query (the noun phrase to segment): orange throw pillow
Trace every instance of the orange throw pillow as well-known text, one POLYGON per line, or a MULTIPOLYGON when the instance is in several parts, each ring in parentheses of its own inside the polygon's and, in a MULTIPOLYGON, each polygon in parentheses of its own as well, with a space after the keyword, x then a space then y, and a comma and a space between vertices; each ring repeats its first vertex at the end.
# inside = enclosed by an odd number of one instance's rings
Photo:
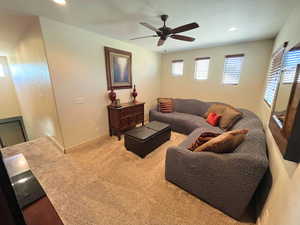
POLYGON ((159 98, 158 101, 158 106, 159 112, 165 113, 169 113, 173 112, 173 100, 170 98, 159 98))
POLYGON ((215 126, 217 126, 219 122, 220 118, 221 120, 221 115, 216 114, 218 113, 212 112, 208 114, 207 121, 210 125, 215 126))

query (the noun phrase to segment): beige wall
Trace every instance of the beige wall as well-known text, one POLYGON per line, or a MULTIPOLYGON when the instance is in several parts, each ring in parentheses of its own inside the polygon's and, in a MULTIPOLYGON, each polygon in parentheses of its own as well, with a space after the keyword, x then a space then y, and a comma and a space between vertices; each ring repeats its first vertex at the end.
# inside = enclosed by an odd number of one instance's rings
POLYGON ((5 76, 3 77, 0 76, 0 119, 11 117, 20 116, 20 110, 19 106, 14 85, 12 81, 6 57, 4 56, 0 56, 0 63, 4 65, 6 65, 5 68, 5 76))
POLYGON ((20 105, 21 111, 29 138, 30 139, 34 139, 43 136, 53 136, 61 144, 63 144, 63 140, 60 131, 51 82, 41 33, 39 21, 37 20, 24 33, 20 41, 13 52, 9 57, 9 63, 12 71, 12 75, 20 105))
MULTIPOLYGON (((268 145, 270 161, 270 167, 273 178, 273 185, 261 217, 259 222, 263 225, 299 225, 300 217, 300 174, 300 169, 299 164, 294 163, 284 160, 267 126, 271 110, 263 101, 263 97, 261 97, 261 114, 263 122, 265 123, 267 136, 268 145)), ((289 49, 300 42, 300 4, 294 11, 281 30, 276 39, 275 44, 274 51, 286 41, 289 41, 289 49)))
POLYGON ((246 108, 256 112, 258 112, 257 103, 260 99, 262 91, 273 44, 273 40, 266 40, 262 41, 243 43, 218 47, 176 52, 163 55, 162 82, 162 96, 167 97, 194 98, 209 101, 216 101, 225 102, 240 107, 246 108), (240 53, 245 53, 245 58, 241 74, 241 77, 239 85, 226 85, 222 84, 224 61, 224 55, 237 54, 240 53), (208 80, 201 80, 199 81, 194 79, 194 59, 198 57, 211 57, 208 78, 208 80), (173 77, 171 74, 171 61, 175 59, 184 59, 184 71, 183 76, 173 77))
MULTIPOLYGON (((147 117, 149 108, 156 103, 156 99, 160 94, 160 68, 161 58, 160 54, 149 51, 139 47, 116 40, 110 39, 94 33, 72 26, 44 18, 40 18, 41 25, 47 51, 47 55, 56 95, 59 116, 66 147, 68 148, 93 139, 108 135, 108 125, 106 104, 108 104, 105 62, 104 55, 104 46, 107 46, 132 52, 133 61, 132 68, 133 81, 137 86, 137 90, 139 94, 137 100, 146 102, 146 108, 145 113, 147 117)), ((129 101, 130 94, 131 90, 117 90, 117 96, 123 102, 129 101)))

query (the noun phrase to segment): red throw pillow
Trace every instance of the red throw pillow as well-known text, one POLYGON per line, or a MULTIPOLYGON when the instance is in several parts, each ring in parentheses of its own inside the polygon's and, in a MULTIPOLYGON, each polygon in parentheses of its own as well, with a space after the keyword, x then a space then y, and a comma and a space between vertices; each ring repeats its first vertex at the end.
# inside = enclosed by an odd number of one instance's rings
POLYGON ((209 113, 209 114, 207 118, 207 121, 210 125, 215 126, 217 126, 221 117, 222 116, 215 113, 216 112, 213 112, 209 113))

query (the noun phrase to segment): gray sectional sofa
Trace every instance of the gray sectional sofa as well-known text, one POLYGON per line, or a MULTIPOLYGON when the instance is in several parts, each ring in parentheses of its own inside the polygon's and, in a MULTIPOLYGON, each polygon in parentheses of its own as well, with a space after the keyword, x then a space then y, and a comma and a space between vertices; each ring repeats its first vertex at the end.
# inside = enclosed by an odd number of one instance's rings
POLYGON ((212 103, 203 102, 198 100, 186 99, 174 99, 174 104, 175 110, 171 113, 164 113, 158 112, 156 108, 150 110, 149 117, 150 121, 160 121, 170 124, 173 131, 189 135, 179 146, 171 147, 167 150, 165 168, 165 175, 167 180, 175 184, 231 216, 237 219, 241 217, 248 205, 257 187, 265 173, 268 167, 268 160, 266 150, 266 143, 264 130, 261 122, 255 114, 245 109, 239 109, 243 114, 243 118, 236 123, 232 129, 241 129, 245 128, 250 129, 245 140, 233 153, 223 154, 219 154, 208 152, 192 152, 187 149, 197 138, 203 131, 221 132, 225 132, 219 128, 210 126, 202 116, 207 110, 212 103))

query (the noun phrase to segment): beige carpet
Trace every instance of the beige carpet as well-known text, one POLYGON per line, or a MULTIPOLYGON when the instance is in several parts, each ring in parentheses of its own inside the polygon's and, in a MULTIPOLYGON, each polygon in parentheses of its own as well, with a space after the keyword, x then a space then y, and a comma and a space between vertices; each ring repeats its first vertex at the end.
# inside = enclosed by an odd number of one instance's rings
POLYGON ((115 138, 111 138, 98 145, 94 144, 82 149, 63 155, 48 138, 42 138, 26 143, 8 148, 3 151, 6 156, 22 152, 28 160, 30 166, 44 188, 65 225, 186 225, 228 225, 251 224, 238 222, 165 180, 164 175, 164 163, 166 148, 171 145, 176 145, 185 138, 182 134, 172 133, 171 141, 164 144, 149 155, 145 159, 141 159, 132 153, 125 150, 123 146, 123 141, 119 141, 115 138))

